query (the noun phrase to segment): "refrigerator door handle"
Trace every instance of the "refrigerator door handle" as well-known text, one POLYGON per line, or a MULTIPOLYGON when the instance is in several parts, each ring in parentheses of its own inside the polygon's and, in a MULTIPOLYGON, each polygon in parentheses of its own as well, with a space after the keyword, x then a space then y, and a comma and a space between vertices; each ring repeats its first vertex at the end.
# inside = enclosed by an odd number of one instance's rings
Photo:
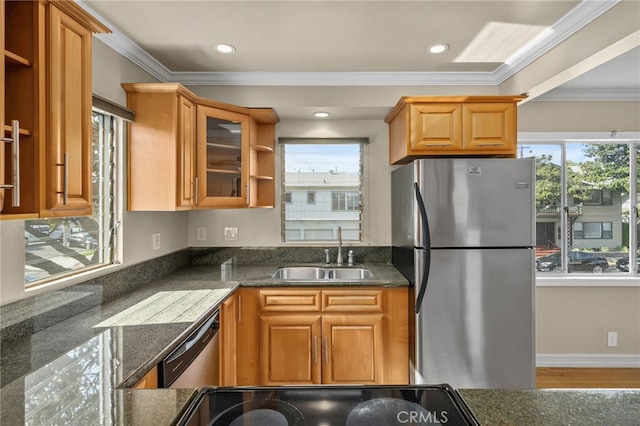
POLYGON ((424 269, 420 278, 420 284, 415 304, 415 313, 418 314, 420 312, 425 294, 430 271, 431 255, 430 234, 429 225, 425 207, 418 184, 414 183, 415 194, 418 208, 420 215, 422 233, 424 249, 422 251, 424 258, 424 269))

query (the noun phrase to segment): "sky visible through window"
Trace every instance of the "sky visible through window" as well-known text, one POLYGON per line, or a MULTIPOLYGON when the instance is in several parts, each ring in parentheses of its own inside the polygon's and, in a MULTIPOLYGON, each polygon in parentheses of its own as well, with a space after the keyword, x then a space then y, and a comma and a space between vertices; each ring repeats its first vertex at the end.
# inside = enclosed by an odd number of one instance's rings
POLYGON ((360 161, 360 144, 287 144, 285 152, 285 172, 290 173, 327 173, 331 171, 341 173, 358 174, 360 161))

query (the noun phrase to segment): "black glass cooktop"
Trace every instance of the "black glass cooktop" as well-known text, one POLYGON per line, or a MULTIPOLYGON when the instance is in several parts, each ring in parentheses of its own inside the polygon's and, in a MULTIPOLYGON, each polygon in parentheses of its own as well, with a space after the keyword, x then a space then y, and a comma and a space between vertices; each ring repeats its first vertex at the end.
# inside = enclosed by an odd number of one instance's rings
POLYGON ((433 386, 308 386, 205 388, 200 392, 195 402, 180 424, 192 426, 208 425, 241 426, 255 425, 266 426, 372 426, 395 425, 479 425, 458 393, 449 386, 445 384, 433 386))

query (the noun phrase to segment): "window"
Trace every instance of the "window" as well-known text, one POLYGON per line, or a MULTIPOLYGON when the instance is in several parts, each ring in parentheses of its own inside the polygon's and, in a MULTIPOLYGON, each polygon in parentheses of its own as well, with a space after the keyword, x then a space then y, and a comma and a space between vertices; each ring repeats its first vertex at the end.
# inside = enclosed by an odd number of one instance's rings
POLYGON ((360 206, 359 195, 357 192, 342 191, 340 192, 332 192, 332 211, 353 211, 358 210, 360 206))
POLYGON ((299 241, 337 241, 337 228, 341 227, 343 241, 362 241, 362 196, 363 146, 367 139, 303 139, 279 138, 282 145, 282 181, 283 185, 282 224, 282 237, 284 242, 299 241))
POLYGON ((521 156, 533 155, 536 159, 536 268, 538 273, 577 273, 636 274, 640 272, 628 267, 630 260, 634 265, 639 254, 640 245, 640 225, 636 214, 638 206, 638 177, 640 173, 640 143, 636 140, 609 142, 579 142, 559 140, 553 143, 526 140, 527 146, 521 146, 519 151, 521 156))
POLYGON ((575 222, 573 230, 575 239, 612 239, 612 222, 575 222))
POLYGON ((307 194, 307 204, 315 204, 315 191, 308 191, 307 194))
POLYGON ((87 216, 26 220, 25 225, 25 285, 29 287, 79 272, 110 264, 115 261, 116 229, 118 213, 117 177, 117 146, 122 146, 124 137, 124 119, 95 109, 92 115, 93 187, 93 215, 87 216))

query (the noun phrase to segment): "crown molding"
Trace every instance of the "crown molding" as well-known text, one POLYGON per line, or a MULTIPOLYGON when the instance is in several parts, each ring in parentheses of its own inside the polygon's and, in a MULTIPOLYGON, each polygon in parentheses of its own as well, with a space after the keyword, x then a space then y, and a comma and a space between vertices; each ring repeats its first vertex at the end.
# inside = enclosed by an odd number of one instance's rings
POLYGON ((161 82, 168 82, 171 78, 171 71, 152 56, 117 29, 106 19, 81 0, 76 0, 76 3, 88 12, 97 20, 112 30, 111 34, 95 34, 94 37, 153 76, 161 82))
POLYGON ((249 86, 397 86, 430 85, 444 86, 457 85, 488 85, 497 86, 615 5, 622 0, 584 0, 541 35, 511 57, 493 72, 193 72, 171 71, 134 42, 118 30, 106 19, 81 0, 75 0, 78 4, 103 24, 112 29, 112 34, 96 34, 96 38, 149 73, 161 82, 177 82, 186 85, 226 85, 249 86))
POLYGON ((495 85, 495 78, 491 72, 467 72, 453 73, 431 72, 172 72, 170 78, 172 82, 179 82, 186 85, 229 85, 252 86, 396 86, 429 85, 495 85))
POLYGON ((579 30, 620 2, 621 0, 584 0, 576 6, 548 29, 506 60, 494 73, 497 86, 508 79, 565 40, 579 30))

